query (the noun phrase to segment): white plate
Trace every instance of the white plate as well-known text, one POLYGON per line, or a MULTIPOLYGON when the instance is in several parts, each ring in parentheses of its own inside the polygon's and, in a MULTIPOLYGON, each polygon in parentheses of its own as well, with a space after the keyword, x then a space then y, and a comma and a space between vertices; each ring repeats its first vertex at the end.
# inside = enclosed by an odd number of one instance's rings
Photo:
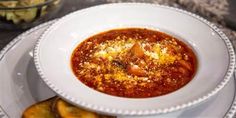
POLYGON ((109 4, 92 7, 75 12, 64 17, 52 26, 43 34, 35 48, 34 58, 38 72, 47 85, 55 91, 59 95, 74 104, 92 110, 99 112, 118 115, 151 115, 161 113, 165 113, 174 111, 195 105, 213 96, 223 88, 229 80, 233 73, 233 69, 235 64, 235 55, 232 45, 227 37, 213 25, 207 21, 191 13, 173 8, 151 4, 131 3, 122 3, 120 4, 109 4), (96 91, 90 88, 77 79, 71 69, 71 65, 70 61, 72 52, 78 44, 93 34, 115 28, 120 28, 123 27, 143 27, 155 29, 162 31, 180 38, 179 39, 192 46, 198 58, 198 67, 197 72, 192 81, 177 91, 161 96, 149 98, 139 98, 139 99, 119 97, 113 96, 96 91))
MULTIPOLYGON (((1 74, 0 83, 0 118, 20 118, 22 111, 30 105, 35 103, 39 101, 55 95, 42 81, 36 71, 33 61, 32 54, 32 50, 37 40, 44 30, 48 28, 53 22, 50 22, 39 26, 24 33, 16 38, 11 42, 1 51, 0 56, 0 76, 1 74)), ((188 109, 163 115, 144 117, 138 117, 141 118, 146 118, 169 117, 205 117, 220 118, 227 115, 227 118, 232 118, 236 110, 236 105, 233 105, 233 101, 235 97, 235 80, 232 78, 226 86, 215 96, 204 103, 188 109)), ((131 118, 129 117, 119 117, 122 118, 131 118)))

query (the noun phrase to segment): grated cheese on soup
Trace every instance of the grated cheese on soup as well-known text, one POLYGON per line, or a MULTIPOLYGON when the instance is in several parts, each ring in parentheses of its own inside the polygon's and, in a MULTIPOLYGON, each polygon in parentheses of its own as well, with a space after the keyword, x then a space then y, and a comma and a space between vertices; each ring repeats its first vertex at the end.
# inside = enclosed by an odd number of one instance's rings
POLYGON ((75 50, 72 56, 72 60, 71 61, 73 70, 78 79, 88 86, 96 90, 112 95, 124 97, 140 98, 145 97, 152 97, 166 94, 174 91, 184 86, 193 78, 196 68, 196 57, 190 48, 182 42, 166 34, 156 31, 138 28, 129 28, 123 29, 112 30, 98 34, 89 38, 80 44, 75 50))

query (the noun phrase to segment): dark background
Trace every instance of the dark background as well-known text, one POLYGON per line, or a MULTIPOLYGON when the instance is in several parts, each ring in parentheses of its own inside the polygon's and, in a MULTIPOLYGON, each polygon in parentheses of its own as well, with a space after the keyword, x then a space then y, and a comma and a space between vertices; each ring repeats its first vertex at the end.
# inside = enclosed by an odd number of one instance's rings
MULTIPOLYGON (((59 18, 71 12, 88 7, 96 5, 108 3, 104 0, 64 0, 64 4, 61 9, 58 13, 57 15, 50 19, 47 20, 51 20, 56 18, 59 18)), ((18 35, 25 31, 26 30, 17 30, 13 31, 0 29, 0 50, 6 45, 13 39, 18 35)))

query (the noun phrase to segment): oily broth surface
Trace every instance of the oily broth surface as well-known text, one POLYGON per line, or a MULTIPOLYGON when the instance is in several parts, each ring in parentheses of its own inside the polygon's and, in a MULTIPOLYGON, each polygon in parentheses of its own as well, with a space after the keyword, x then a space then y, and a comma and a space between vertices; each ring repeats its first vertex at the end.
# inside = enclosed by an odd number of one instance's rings
POLYGON ((133 98, 143 98, 159 96, 175 91, 188 83, 193 77, 195 73, 197 65, 196 57, 193 51, 185 44, 177 39, 162 32, 141 28, 127 28, 123 29, 115 29, 100 33, 89 38, 77 46, 72 55, 71 60, 72 70, 79 80, 86 85, 96 90, 110 95, 133 98))

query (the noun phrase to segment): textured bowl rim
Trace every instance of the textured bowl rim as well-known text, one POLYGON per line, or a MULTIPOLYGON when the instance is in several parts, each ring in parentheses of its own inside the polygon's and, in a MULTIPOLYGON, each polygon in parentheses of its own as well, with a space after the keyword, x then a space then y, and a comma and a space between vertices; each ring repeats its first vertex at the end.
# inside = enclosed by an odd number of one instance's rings
MULTIPOLYGON (((225 113, 225 118, 231 118, 236 117, 236 97, 234 97, 234 101, 232 103, 230 108, 226 114, 225 113)), ((234 78, 235 79, 236 75, 236 70, 234 70, 234 76, 233 74, 234 78)), ((235 81, 236 82, 236 80, 233 81, 235 81)), ((235 83, 235 84, 236 84, 236 83, 235 83)))
POLYGON ((127 115, 134 116, 148 115, 152 115, 166 113, 190 107, 208 99, 220 91, 227 83, 230 79, 233 74, 234 70, 235 62, 235 56, 234 49, 231 42, 225 34, 218 28, 212 23, 201 17, 197 15, 187 11, 181 9, 168 6, 154 4, 146 3, 112 3, 108 4, 104 4, 87 8, 78 11, 83 12, 87 12, 85 11, 91 8, 98 8, 107 6, 112 5, 143 5, 150 6, 159 7, 176 11, 190 16, 202 22, 208 26, 218 34, 219 36, 224 42, 227 48, 229 55, 229 62, 228 69, 223 80, 211 91, 208 93, 198 98, 188 102, 174 106, 167 108, 158 109, 136 110, 126 110, 111 108, 104 108, 104 107, 78 100, 72 97, 55 86, 49 79, 45 77, 41 67, 40 66, 39 53, 40 45, 42 40, 49 32, 53 30, 58 23, 65 21, 64 19, 65 19, 75 13, 76 11, 65 16, 60 19, 54 24, 47 29, 42 35, 36 44, 34 51, 34 61, 38 72, 41 77, 46 84, 61 97, 72 103, 88 109, 103 113, 117 115, 127 115))

